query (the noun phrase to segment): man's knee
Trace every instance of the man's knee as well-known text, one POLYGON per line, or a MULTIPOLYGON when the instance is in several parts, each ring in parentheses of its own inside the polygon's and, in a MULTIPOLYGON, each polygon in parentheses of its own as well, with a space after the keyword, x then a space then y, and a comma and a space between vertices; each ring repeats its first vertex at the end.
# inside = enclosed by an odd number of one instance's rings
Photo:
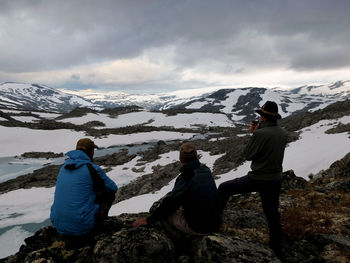
POLYGON ((230 188, 230 181, 226 181, 228 182, 224 182, 219 185, 218 189, 218 193, 221 194, 227 193, 229 188, 230 188))

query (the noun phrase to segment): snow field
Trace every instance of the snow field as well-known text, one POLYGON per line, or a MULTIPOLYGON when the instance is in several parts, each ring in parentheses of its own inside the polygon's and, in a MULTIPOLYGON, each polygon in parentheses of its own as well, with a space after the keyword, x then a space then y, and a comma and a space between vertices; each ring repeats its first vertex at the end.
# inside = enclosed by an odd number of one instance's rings
MULTIPOLYGON (((19 127, 8 127, 0 126, 0 145, 3 147, 0 153, 0 157, 4 157, 20 155, 25 152, 37 151, 42 152, 48 152, 50 151, 58 153, 62 152, 66 152, 75 148, 76 142, 81 138, 87 137, 84 132, 79 132, 65 129, 55 130, 35 130, 19 127)), ((162 140, 168 141, 175 140, 186 140, 191 138, 196 133, 185 133, 162 131, 152 131, 154 132, 149 132, 121 135, 110 135, 104 138, 95 138, 89 137, 100 147, 106 147, 120 145, 134 144, 162 140)))
POLYGON ((342 158, 350 151, 350 141, 348 133, 326 134, 325 131, 335 126, 339 122, 346 123, 350 123, 350 117, 344 117, 337 120, 323 120, 311 126, 302 129, 301 138, 297 141, 291 143, 286 149, 284 159, 284 170, 293 169, 296 175, 307 179, 310 174, 315 174, 324 169, 327 169, 333 162, 342 158))
POLYGON ((18 225, 35 222, 41 222, 48 218, 50 213, 50 208, 53 202, 54 193, 55 187, 47 188, 41 188, 21 189, 16 190, 0 195, 0 229, 5 227, 18 225))
POLYGON ((210 126, 229 127, 234 126, 233 122, 224 114, 206 113, 178 114, 174 116, 168 116, 162 113, 141 111, 142 112, 134 112, 120 115, 114 118, 110 117, 106 114, 94 113, 89 113, 83 117, 79 117, 71 118, 60 120, 60 122, 68 122, 73 123, 79 125, 92 121, 98 121, 103 122, 106 126, 96 128, 118 128, 136 125, 144 124, 155 127, 168 126, 176 128, 195 128, 199 125, 207 126, 212 127, 210 126))
POLYGON ((24 239, 28 237, 33 235, 34 234, 23 229, 19 226, 16 227, 12 228, 7 231, 0 236, 0 245, 1 243, 0 250, 0 258, 2 258, 16 253, 21 245, 24 244, 24 239))

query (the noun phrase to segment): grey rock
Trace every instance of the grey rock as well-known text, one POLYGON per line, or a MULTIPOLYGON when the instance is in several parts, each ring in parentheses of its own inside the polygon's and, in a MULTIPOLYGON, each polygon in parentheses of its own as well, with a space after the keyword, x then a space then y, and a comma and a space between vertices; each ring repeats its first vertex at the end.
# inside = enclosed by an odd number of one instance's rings
POLYGON ((165 262, 172 263, 176 261, 175 247, 172 241, 164 234, 160 232, 157 232, 152 229, 141 227, 140 228, 130 229, 123 229, 97 242, 93 252, 97 262, 101 262, 135 263, 144 262, 161 263, 165 262))
POLYGON ((218 262, 222 263, 255 262, 266 262, 277 263, 281 261, 276 258, 272 251, 268 248, 259 243, 252 242, 231 237, 225 236, 218 234, 205 236, 200 240, 194 244, 194 248, 193 249, 195 253, 193 257, 195 263, 218 262))

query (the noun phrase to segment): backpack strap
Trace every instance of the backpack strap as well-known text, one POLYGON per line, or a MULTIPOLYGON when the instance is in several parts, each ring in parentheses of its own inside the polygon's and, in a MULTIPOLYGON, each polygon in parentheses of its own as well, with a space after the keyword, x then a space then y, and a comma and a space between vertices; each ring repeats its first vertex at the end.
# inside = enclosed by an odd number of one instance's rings
POLYGON ((92 179, 93 183, 93 187, 96 194, 101 192, 104 191, 105 187, 103 179, 99 176, 97 172, 93 167, 91 164, 92 163, 87 163, 87 166, 90 172, 90 175, 92 179))
POLYGON ((90 174, 91 178, 92 178, 94 191, 96 195, 95 199, 95 203, 99 205, 100 207, 100 214, 102 211, 102 213, 99 218, 98 216, 96 220, 101 220, 105 219, 108 215, 108 212, 112 204, 115 199, 115 195, 116 194, 107 192, 104 183, 103 179, 99 176, 97 172, 90 163, 87 163, 87 166, 90 172, 90 174))

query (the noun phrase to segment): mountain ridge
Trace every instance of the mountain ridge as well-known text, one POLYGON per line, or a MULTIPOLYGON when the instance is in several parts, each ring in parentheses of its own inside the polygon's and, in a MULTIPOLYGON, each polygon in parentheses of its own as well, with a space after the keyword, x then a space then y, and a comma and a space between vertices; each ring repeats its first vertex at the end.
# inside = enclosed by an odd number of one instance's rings
POLYGON ((95 91, 91 92, 77 92, 67 93, 68 89, 63 91, 54 89, 44 85, 6 82, 0 84, 0 108, 23 110, 40 110, 64 113, 68 112, 77 107, 87 107, 99 110, 107 108, 130 106, 137 106, 145 108, 149 110, 170 110, 168 109, 194 110, 210 112, 222 112, 226 114, 234 121, 246 121, 251 120, 254 116, 254 109, 259 108, 265 100, 275 100, 280 106, 280 111, 283 118, 296 113, 316 111, 334 102, 350 98, 350 81, 338 81, 327 85, 304 86, 288 90, 275 88, 271 89, 260 87, 233 88, 219 89, 209 92, 199 91, 187 92, 189 91, 165 94, 128 94, 120 92, 99 93, 95 91))

